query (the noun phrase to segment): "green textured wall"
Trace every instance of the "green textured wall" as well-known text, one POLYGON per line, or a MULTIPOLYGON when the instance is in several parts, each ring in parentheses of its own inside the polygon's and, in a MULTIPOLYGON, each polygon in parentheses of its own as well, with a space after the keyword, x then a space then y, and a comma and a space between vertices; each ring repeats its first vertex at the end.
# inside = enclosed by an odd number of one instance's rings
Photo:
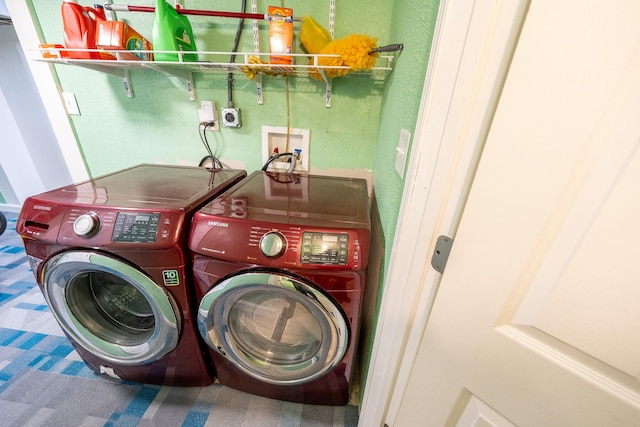
POLYGON ((404 182, 395 172, 396 149, 402 128, 414 133, 421 99, 425 76, 438 13, 439 0, 428 0, 417 2, 394 1, 393 5, 389 39, 403 42, 404 48, 391 74, 386 82, 383 94, 379 128, 374 160, 373 177, 376 208, 372 213, 374 237, 368 274, 370 279, 364 305, 368 317, 363 326, 361 341, 361 357, 364 362, 361 368, 361 378, 366 378, 384 286, 384 281, 388 266, 403 192, 404 182))
POLYGON ((386 259, 388 263, 402 196, 404 183, 395 172, 396 147, 402 128, 414 133, 435 26, 438 12, 439 0, 429 0, 418 2, 394 1, 390 39, 403 40, 405 46, 394 71, 387 80, 383 95, 379 132, 374 163, 374 186, 379 206, 385 237, 390 242, 386 249, 386 259))

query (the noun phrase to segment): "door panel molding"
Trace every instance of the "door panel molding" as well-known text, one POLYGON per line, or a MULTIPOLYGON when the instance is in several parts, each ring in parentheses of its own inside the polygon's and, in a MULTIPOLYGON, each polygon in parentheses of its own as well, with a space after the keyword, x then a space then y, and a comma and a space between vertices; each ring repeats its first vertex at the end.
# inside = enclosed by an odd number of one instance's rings
POLYGON ((637 380, 606 364, 545 333, 532 326, 512 325, 502 325, 495 328, 496 332, 520 346, 527 348, 568 371, 594 385, 611 395, 640 409, 640 386, 637 380))

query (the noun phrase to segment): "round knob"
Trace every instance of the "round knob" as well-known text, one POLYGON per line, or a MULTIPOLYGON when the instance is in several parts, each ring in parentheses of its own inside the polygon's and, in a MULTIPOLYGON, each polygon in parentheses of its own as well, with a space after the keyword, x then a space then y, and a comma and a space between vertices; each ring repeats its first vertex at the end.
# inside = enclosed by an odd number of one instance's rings
POLYGON ((281 256, 284 252, 286 248, 286 239, 281 233, 277 232, 268 232, 261 238, 259 246, 261 251, 264 255, 268 257, 273 258, 281 256))
POLYGON ((98 227, 100 222, 99 218, 97 214, 93 212, 89 212, 79 216, 74 222, 73 229, 76 234, 80 236, 87 236, 96 231, 98 227))

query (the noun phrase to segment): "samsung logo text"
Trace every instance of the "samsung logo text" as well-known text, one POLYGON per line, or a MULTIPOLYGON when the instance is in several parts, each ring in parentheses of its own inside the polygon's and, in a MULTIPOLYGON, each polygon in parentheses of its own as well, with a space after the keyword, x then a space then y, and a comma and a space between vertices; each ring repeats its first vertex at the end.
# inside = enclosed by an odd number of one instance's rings
POLYGON ((214 227, 222 227, 227 228, 229 227, 229 223, 217 221, 208 221, 208 225, 214 227))

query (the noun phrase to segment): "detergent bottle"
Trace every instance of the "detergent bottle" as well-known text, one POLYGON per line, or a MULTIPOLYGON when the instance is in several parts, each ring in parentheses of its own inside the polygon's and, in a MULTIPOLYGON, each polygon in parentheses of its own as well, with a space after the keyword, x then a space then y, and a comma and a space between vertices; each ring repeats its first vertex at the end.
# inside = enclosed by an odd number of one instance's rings
MULTIPOLYGON (((97 49, 96 44, 96 31, 97 25, 96 21, 100 19, 104 20, 105 18, 103 10, 98 10, 84 6, 72 1, 67 1, 62 3, 61 10, 63 23, 64 41, 65 47, 69 49, 97 49)), ((72 52, 68 53, 70 58, 79 59, 114 59, 112 55, 95 52, 72 52)))
MULTIPOLYGON (((179 61, 178 53, 157 53, 157 51, 176 51, 193 52, 197 51, 192 29, 191 25, 187 17, 178 13, 166 0, 156 0, 152 34, 152 41, 155 52, 153 58, 157 61, 179 61)), ((182 54, 183 61, 193 62, 198 60, 197 54, 182 54)))

